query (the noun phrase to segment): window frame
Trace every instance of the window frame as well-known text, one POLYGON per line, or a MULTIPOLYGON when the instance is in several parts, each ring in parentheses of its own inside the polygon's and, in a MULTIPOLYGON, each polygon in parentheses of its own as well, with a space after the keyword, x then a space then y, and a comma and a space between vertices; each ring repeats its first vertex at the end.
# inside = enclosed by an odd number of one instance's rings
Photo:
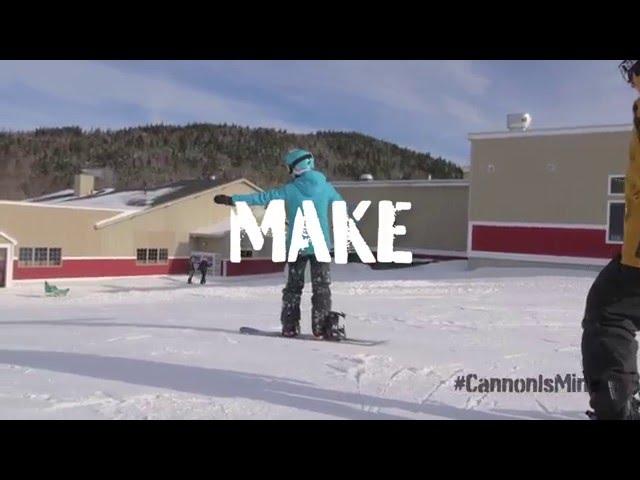
POLYGON ((136 265, 141 266, 169 265, 169 248, 149 247, 145 247, 143 248, 136 248, 136 265), (151 250, 156 252, 156 256, 155 260, 150 260, 150 254, 151 250), (138 253, 144 250, 144 260, 140 260, 138 253), (165 255, 161 255, 162 252, 165 255), (161 258, 164 256, 165 258, 161 258))
POLYGON ((148 260, 147 262, 148 256, 148 249, 146 248, 137 248, 136 251, 136 264, 139 265, 148 265, 148 260), (141 261, 139 253, 144 251, 144 259, 142 259, 141 261))
POLYGON ((30 267, 34 266, 33 261, 34 263, 34 251, 33 247, 19 247, 18 252, 18 266, 21 267, 30 267), (24 260, 22 259, 22 255, 23 251, 30 251, 29 260, 24 260))
POLYGON ((18 268, 61 268, 63 265, 63 249, 60 247, 18 247, 18 268), (36 251, 41 251, 38 253, 42 253, 42 249, 46 251, 46 259, 36 261, 36 251), (52 263, 51 250, 59 251, 58 263, 52 263), (22 254, 24 250, 30 251, 30 261, 23 260, 22 254))
POLYGON ((159 249, 155 248, 148 248, 147 251, 147 264, 152 265, 157 265, 158 263, 158 259, 159 249), (154 254, 155 258, 154 259, 150 258, 152 257, 152 252, 156 253, 154 254))
POLYGON ((48 247, 34 247, 33 266, 40 267, 44 267, 48 266, 48 247), (45 256, 44 260, 38 260, 38 253, 42 253, 43 250, 45 254, 45 256))
POLYGON ((627 213, 623 211, 623 223, 622 228, 623 236, 621 240, 611 240, 611 209, 612 205, 621 205, 626 209, 625 200, 615 199, 617 200, 608 200, 607 205, 607 213, 606 236, 606 244, 611 245, 622 245, 624 241, 624 214, 627 213))
POLYGON ((623 182, 625 181, 626 177, 625 175, 619 174, 610 174, 612 175, 608 175, 608 178, 607 193, 609 197, 615 197, 617 198, 624 197, 624 188, 623 186, 623 191, 620 193, 613 193, 612 190, 612 180, 622 178, 623 182))
POLYGON ((58 267, 62 266, 62 248, 57 247, 53 247, 48 249, 48 266, 51 267, 58 267), (51 254, 52 250, 57 251, 59 251, 58 263, 52 263, 52 256, 51 254))

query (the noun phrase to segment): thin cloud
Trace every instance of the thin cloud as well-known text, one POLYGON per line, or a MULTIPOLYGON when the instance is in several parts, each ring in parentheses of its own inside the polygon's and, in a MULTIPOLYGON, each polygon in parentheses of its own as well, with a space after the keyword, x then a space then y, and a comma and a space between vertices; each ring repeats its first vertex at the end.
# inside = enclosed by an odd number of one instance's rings
MULTIPOLYGON (((238 123, 243 125, 282 128, 296 132, 305 132, 316 130, 308 124, 292 124, 272 115, 259 105, 234 100, 198 90, 164 79, 137 73, 124 72, 106 65, 85 61, 38 61, 34 62, 12 61, 3 63, 0 72, 0 85, 6 87, 18 84, 22 84, 57 101, 65 101, 77 108, 86 107, 98 108, 113 103, 136 107, 147 111, 149 122, 162 120, 170 122, 176 117, 187 117, 196 122, 215 122, 238 123)), ((123 125, 128 124, 123 117, 123 125)))
POLYGON ((443 99, 443 107, 445 112, 461 122, 465 125, 472 126, 472 125, 479 126, 488 124, 487 120, 479 110, 479 109, 469 103, 459 99, 446 96, 443 99))
POLYGON ((480 95, 485 94, 491 85, 491 79, 475 70, 472 61, 441 61, 442 67, 436 66, 436 68, 442 68, 442 75, 450 79, 467 93, 473 95, 480 95))

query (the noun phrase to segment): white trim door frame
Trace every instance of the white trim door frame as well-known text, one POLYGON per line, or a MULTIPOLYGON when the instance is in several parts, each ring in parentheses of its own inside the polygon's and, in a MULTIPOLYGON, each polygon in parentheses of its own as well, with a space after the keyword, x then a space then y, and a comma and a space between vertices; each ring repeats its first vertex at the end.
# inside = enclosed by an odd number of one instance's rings
MULTIPOLYGON (((606 244, 615 245, 621 245, 624 243, 623 240, 610 240, 611 215, 611 205, 622 205, 624 209, 626 204, 624 200, 609 200, 607 203, 607 213, 606 236, 606 244)), ((624 217, 623 220, 624 222, 624 217)))
MULTIPOLYGON (((4 287, 7 288, 12 286, 13 280, 13 269, 14 249, 14 245, 10 244, 0 243, 0 249, 6 250, 5 267, 5 282, 4 287)), ((4 288, 1 284, 0 288, 4 288)))

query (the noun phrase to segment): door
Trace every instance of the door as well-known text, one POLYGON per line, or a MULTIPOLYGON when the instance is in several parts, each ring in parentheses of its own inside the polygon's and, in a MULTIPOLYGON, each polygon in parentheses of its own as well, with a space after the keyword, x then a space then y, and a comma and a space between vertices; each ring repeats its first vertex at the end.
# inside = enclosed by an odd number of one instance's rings
POLYGON ((8 253, 8 249, 0 247, 0 288, 5 287, 7 282, 6 278, 8 269, 7 263, 8 253))

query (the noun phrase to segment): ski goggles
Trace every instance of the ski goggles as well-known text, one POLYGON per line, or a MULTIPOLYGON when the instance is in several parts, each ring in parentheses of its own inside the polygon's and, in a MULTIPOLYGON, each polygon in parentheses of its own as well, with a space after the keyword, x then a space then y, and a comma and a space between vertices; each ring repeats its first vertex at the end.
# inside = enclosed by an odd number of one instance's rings
POLYGON ((625 81, 630 84, 633 82, 633 75, 640 76, 640 60, 624 60, 619 66, 619 70, 625 81))
POLYGON ((293 174, 293 172, 297 165, 306 160, 314 157, 310 154, 306 154, 295 160, 295 161, 288 165, 289 173, 289 174, 293 174))

